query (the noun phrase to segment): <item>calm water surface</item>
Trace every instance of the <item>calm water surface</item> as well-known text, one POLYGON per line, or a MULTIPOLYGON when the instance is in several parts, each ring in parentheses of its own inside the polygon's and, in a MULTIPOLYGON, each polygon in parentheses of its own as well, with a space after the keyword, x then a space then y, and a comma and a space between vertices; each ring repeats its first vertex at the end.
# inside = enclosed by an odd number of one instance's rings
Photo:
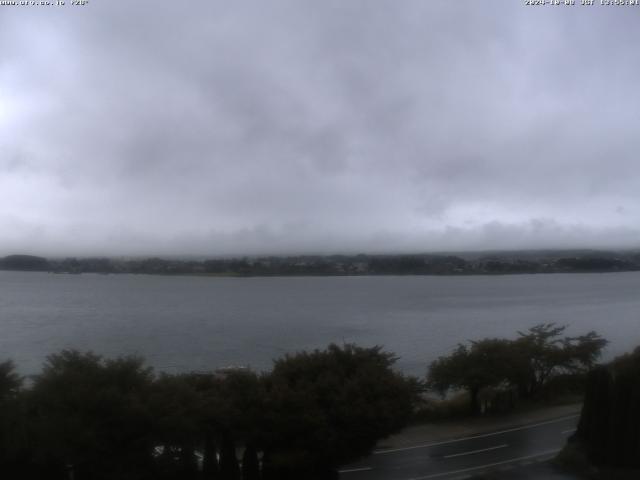
POLYGON ((118 275, 59 275, 43 273, 0 272, 0 358, 12 357, 24 374, 37 372, 46 355, 67 348, 90 350, 109 356, 132 353, 143 355, 153 367, 171 372, 209 369, 231 365, 247 365, 260 370, 269 368, 272 359, 287 352, 326 346, 330 342, 355 342, 366 347, 379 344, 401 356, 397 366, 409 373, 423 374, 429 361, 450 351, 458 342, 490 336, 515 336, 517 331, 544 321, 569 325, 568 334, 578 334, 594 329, 610 340, 607 358, 640 345, 640 273, 435 277, 424 276, 384 277, 225 278, 118 275))

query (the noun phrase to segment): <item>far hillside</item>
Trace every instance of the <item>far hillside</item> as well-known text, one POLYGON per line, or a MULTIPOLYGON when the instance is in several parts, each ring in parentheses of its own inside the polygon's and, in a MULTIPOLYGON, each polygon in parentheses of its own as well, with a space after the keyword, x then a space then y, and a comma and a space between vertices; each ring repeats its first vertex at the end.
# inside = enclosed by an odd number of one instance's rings
POLYGON ((50 269, 49 262, 46 258, 30 255, 10 255, 0 260, 0 268, 5 270, 28 271, 46 271, 50 269))

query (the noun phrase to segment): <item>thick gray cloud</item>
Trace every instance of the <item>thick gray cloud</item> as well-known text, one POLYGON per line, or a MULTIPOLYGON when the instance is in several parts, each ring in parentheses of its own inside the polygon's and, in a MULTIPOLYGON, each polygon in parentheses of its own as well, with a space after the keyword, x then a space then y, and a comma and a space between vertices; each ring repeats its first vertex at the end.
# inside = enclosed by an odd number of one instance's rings
POLYGON ((332 1, 178 2, 93 0, 85 7, 0 6, 0 244, 0 253, 24 251, 46 254, 211 254, 361 251, 367 252, 540 247, 627 247, 640 245, 640 165, 636 158, 640 145, 640 97, 636 90, 640 65, 639 7, 525 6, 519 1, 332 1))

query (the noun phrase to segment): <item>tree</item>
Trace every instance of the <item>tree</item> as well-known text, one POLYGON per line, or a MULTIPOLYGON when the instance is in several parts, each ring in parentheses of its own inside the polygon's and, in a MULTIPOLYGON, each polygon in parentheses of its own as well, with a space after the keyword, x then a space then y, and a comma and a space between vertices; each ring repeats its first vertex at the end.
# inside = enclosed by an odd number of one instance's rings
POLYGON ((20 462, 20 457, 24 455, 27 442, 24 420, 24 413, 19 396, 23 380, 15 371, 15 367, 12 361, 8 360, 0 364, 0 467, 2 475, 13 476, 17 477, 21 473, 20 462))
POLYGON ((209 449, 205 453, 212 456, 205 459, 210 479, 217 471, 217 462, 213 462, 215 455, 215 448, 211 444, 206 445, 206 425, 204 421, 205 402, 202 396, 194 384, 194 376, 189 374, 174 375, 162 374, 152 385, 148 404, 150 414, 154 420, 152 426, 152 435, 159 454, 155 462, 156 472, 161 478, 178 479, 191 479, 195 477, 197 468, 195 453, 196 447, 202 442, 209 449))
POLYGON ((72 471, 75 480, 123 478, 136 472, 140 474, 150 469, 150 454, 153 444, 149 435, 151 422, 146 401, 153 378, 151 370, 143 366, 143 361, 135 356, 106 361, 96 354, 65 350, 58 354, 49 356, 41 374, 36 377, 29 399, 31 411, 31 420, 35 435, 34 461, 47 470, 47 478, 56 478, 55 472, 64 477, 66 471, 72 471))
POLYGON ((238 479, 240 474, 239 464, 236 455, 236 445, 257 445, 264 436, 264 426, 260 419, 264 416, 265 402, 264 385, 259 376, 250 370, 240 369, 227 369, 210 373, 194 373, 175 375, 162 374, 153 385, 150 406, 154 420, 154 436, 163 453, 158 460, 158 468, 166 478, 192 478, 195 474, 195 451, 202 451, 202 477, 208 479, 218 478, 229 480, 238 479))
POLYGON ((586 394, 576 435, 571 440, 581 445, 590 461, 596 465, 640 469, 640 346, 633 353, 620 356, 608 365, 599 367, 591 371, 588 375, 586 394))
POLYGON ((236 456, 236 451, 235 444, 231 435, 230 432, 225 432, 223 435, 220 459, 220 478, 223 480, 240 480, 240 469, 237 457, 236 456))
POLYGON ((253 444, 250 443, 246 445, 243 455, 242 466, 242 480, 260 480, 260 469, 257 451, 253 444))
MULTIPOLYGON (((242 369, 222 371, 216 400, 210 407, 211 416, 214 420, 222 437, 222 445, 220 461, 221 478, 228 480, 238 480, 240 476, 240 471, 236 453, 236 444, 244 445, 248 460, 253 461, 251 453, 255 451, 255 445, 263 439, 266 433, 263 419, 266 406, 266 396, 264 385, 259 376, 250 370, 242 369)), ((243 476, 251 479, 251 469, 256 465, 250 464, 243 464, 243 476)))
POLYGON ((518 387, 520 395, 526 398, 534 397, 545 384, 555 375, 562 373, 585 373, 593 366, 608 342, 593 331, 579 337, 561 337, 567 326, 557 326, 553 323, 543 323, 530 328, 526 333, 518 332, 520 337, 513 342, 514 350, 517 354, 518 370, 517 375, 510 380, 518 387))
POLYGON ((391 369, 396 359, 393 355, 382 351, 381 347, 363 348, 348 344, 341 347, 333 344, 325 350, 286 356, 276 361, 272 373, 266 378, 268 399, 267 430, 271 433, 264 441, 264 478, 319 478, 331 474, 337 466, 369 453, 379 439, 387 436, 403 427, 412 413, 417 393, 417 381, 405 377, 391 369))
POLYGON ((16 395, 21 388, 23 379, 15 372, 15 366, 11 359, 0 363, 0 401, 3 401, 16 395))
POLYGON ((508 381, 509 377, 513 375, 513 352, 509 340, 499 339, 483 339, 485 340, 471 342, 470 346, 459 344, 449 356, 441 356, 429 366, 427 385, 443 395, 451 389, 463 389, 469 392, 469 409, 472 414, 480 413, 479 393, 483 388, 497 386, 508 381))
POLYGON ((204 440, 203 451, 202 475, 204 480, 213 480, 219 478, 219 466, 217 456, 217 451, 213 432, 206 432, 204 440))
POLYGON ((565 374, 585 373, 594 365, 607 342, 593 331, 579 337, 561 337, 567 327, 559 327, 552 323, 535 325, 525 333, 521 332, 516 340, 500 339, 486 339, 478 341, 471 341, 469 345, 459 344, 450 355, 440 357, 430 364, 427 376, 427 383, 429 387, 443 394, 453 389, 468 390, 470 402, 470 410, 474 415, 480 412, 479 394, 482 388, 508 386, 517 388, 520 396, 526 398, 534 397, 547 382, 556 375, 565 374))

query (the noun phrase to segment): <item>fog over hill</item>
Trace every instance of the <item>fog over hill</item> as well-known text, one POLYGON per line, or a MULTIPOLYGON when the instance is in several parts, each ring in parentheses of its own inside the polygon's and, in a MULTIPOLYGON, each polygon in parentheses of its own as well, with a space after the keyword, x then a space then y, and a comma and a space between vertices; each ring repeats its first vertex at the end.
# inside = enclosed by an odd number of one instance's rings
POLYGON ((640 176, 638 122, 640 99, 635 88, 640 71, 638 7, 529 7, 514 1, 331 0, 313 3, 291 0, 233 2, 211 1, 176 2, 93 0, 83 7, 0 7, 0 43, 16 47, 3 50, 0 65, 0 256, 23 251, 45 256, 86 255, 210 255, 415 252, 535 248, 637 248, 640 244, 640 176))

